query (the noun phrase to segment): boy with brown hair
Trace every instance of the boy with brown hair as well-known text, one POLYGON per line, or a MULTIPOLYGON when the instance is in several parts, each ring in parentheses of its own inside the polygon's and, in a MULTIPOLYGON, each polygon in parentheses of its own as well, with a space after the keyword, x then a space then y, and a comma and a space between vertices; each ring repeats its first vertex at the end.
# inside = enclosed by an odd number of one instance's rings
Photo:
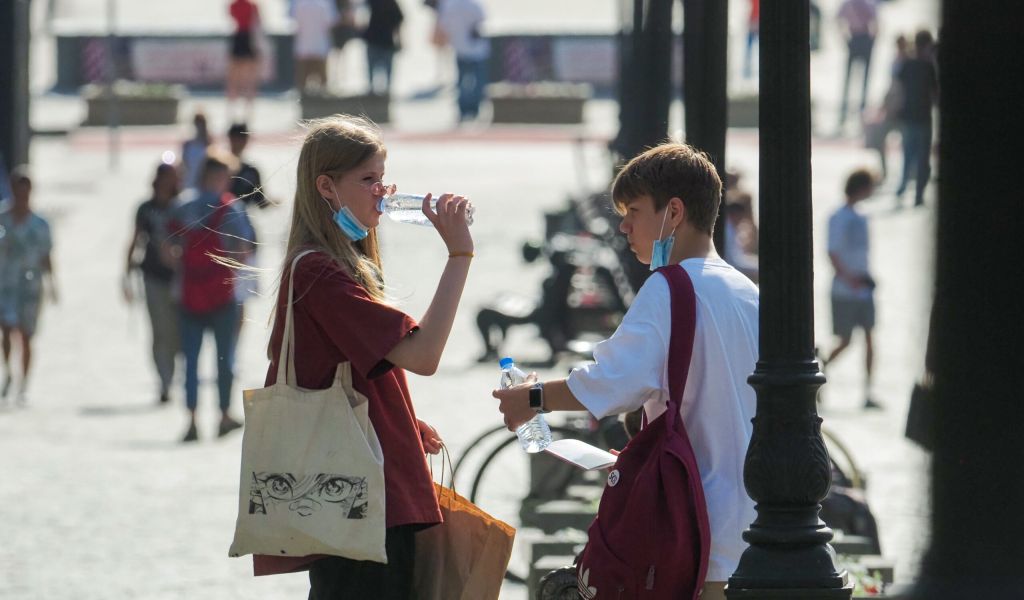
MULTIPOLYGON (((740 534, 755 518, 754 504, 743 488, 743 463, 751 435, 756 399, 746 379, 754 370, 757 358, 759 292, 752 282, 718 256, 711 240, 723 190, 719 176, 706 155, 685 144, 665 143, 636 156, 619 173, 612 185, 612 201, 623 218, 620 226, 638 260, 654 269, 678 263, 686 270, 696 294, 696 328, 688 380, 679 410, 696 458, 705 495, 711 534, 711 553, 702 598, 724 598, 723 588, 746 546, 740 534)), ((568 378, 494 391, 506 424, 511 431, 534 416, 536 410, 590 411, 597 418, 643 408, 650 422, 664 413, 668 400, 668 360, 671 325, 670 294, 668 280, 658 274, 645 282, 613 336, 595 347, 595 363, 572 371, 568 378), (535 400, 531 409, 530 387, 535 400)))

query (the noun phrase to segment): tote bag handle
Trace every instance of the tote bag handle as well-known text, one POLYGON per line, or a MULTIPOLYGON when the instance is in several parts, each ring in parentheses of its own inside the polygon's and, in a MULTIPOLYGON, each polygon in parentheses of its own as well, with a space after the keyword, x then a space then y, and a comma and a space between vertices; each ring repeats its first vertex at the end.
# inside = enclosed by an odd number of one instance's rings
POLYGON ((294 359, 295 351, 295 340, 293 318, 294 286, 294 274, 298 261, 306 255, 314 253, 316 250, 304 250, 293 259, 289 273, 288 294, 288 301, 286 307, 285 323, 278 360, 278 369, 276 382, 297 385, 294 359))

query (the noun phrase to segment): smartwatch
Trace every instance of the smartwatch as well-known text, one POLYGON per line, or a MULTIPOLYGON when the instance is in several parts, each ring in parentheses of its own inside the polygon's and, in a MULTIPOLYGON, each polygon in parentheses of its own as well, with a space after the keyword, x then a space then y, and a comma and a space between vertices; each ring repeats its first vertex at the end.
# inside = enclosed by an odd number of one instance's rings
POLYGON ((531 409, 538 413, 549 413, 550 411, 545 409, 544 405, 543 390, 543 382, 536 382, 529 388, 529 404, 531 409))

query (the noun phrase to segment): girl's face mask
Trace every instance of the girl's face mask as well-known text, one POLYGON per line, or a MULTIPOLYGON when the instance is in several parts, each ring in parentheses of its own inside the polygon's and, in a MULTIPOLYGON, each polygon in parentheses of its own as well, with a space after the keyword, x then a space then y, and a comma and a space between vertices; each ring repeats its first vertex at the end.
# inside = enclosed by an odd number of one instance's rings
MULTIPOLYGON (((671 252, 675 238, 674 233, 663 240, 660 239, 653 242, 650 266, 650 271, 654 271, 668 264, 670 259, 671 252)), ((666 206, 662 224, 659 233, 659 239, 663 232, 669 210, 669 206, 666 206)))
MULTIPOLYGON (((332 185, 332 191, 341 209, 335 212, 327 198, 322 198, 332 212, 334 221, 342 232, 350 241, 354 242, 362 240, 366 238, 370 228, 358 220, 348 207, 342 204, 334 187, 332 185)), ((382 197, 377 209, 382 212, 384 199, 382 197)))

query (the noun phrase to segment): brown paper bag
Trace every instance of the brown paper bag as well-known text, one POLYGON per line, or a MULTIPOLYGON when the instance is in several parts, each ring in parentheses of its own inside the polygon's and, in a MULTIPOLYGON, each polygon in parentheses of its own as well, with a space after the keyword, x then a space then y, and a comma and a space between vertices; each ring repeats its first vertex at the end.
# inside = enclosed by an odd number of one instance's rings
POLYGON ((444 522, 416 534, 415 585, 418 600, 497 600, 512 550, 516 530, 506 523, 494 518, 451 489, 434 483, 444 522))

